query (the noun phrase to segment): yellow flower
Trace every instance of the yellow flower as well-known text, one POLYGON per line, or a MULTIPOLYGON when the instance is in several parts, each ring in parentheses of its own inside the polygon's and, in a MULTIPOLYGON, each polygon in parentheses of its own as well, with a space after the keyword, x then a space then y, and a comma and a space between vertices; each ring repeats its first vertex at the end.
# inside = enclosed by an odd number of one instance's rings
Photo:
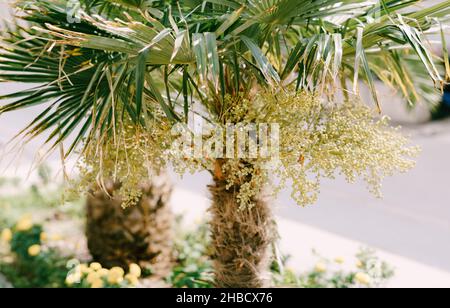
POLYGON ((360 272, 355 275, 355 279, 358 283, 362 285, 366 285, 366 286, 370 284, 371 280, 370 276, 369 275, 365 273, 360 272))
POLYGON ((98 270, 97 273, 102 277, 108 276, 109 272, 109 270, 104 268, 102 268, 98 270))
POLYGON ((123 281, 124 271, 122 268, 118 267, 114 267, 110 269, 110 270, 107 277, 108 282, 112 284, 119 284, 123 281))
POLYGON ((339 264, 341 265, 345 263, 345 258, 343 257, 339 257, 335 258, 335 263, 339 264))
POLYGON ((91 283, 91 288, 103 288, 104 286, 103 280, 99 278, 95 280, 91 283))
POLYGON ((327 268, 325 264, 320 262, 318 263, 317 263, 315 267, 315 271, 319 273, 323 273, 326 272, 327 268))
POLYGON ((101 279, 101 275, 97 272, 92 272, 90 273, 89 273, 86 279, 86 280, 89 284, 93 284, 96 281, 100 279, 101 279))
POLYGON ((39 236, 39 237, 41 240, 41 242, 45 242, 48 238, 48 237, 47 233, 43 232, 42 231, 40 235, 39 236))
POLYGON ((101 268, 102 270, 102 266, 101 264, 97 262, 94 262, 90 264, 90 268, 96 271, 100 270, 101 268))
POLYGON ((123 281, 123 277, 119 276, 115 273, 113 273, 109 272, 107 279, 110 284, 119 284, 123 281))
POLYGON ((88 274, 93 271, 91 270, 93 269, 91 269, 85 264, 79 264, 75 269, 75 271, 80 273, 83 274, 88 274))
POLYGON ((41 242, 45 242, 48 238, 48 236, 46 232, 42 232, 40 235, 40 240, 41 242))
POLYGON ((358 260, 356 263, 356 267, 360 269, 364 268, 363 267, 363 265, 362 261, 358 260))
POLYGON ((37 245, 33 245, 28 248, 28 254, 31 256, 36 256, 40 254, 41 250, 41 246, 36 244, 37 245))
POLYGON ((131 274, 127 274, 125 277, 126 281, 127 279, 129 283, 133 286, 137 286, 139 283, 138 277, 134 276, 136 275, 131 274))
POLYGON ((68 286, 70 286, 74 284, 75 283, 79 283, 81 279, 81 273, 79 272, 73 272, 67 276, 65 281, 68 286))
POLYGON ((125 273, 123 269, 120 267, 114 267, 110 269, 110 272, 117 273, 118 275, 123 277, 125 273))
POLYGON ((136 277, 137 278, 141 277, 142 272, 140 266, 138 264, 132 263, 131 265, 130 263, 129 269, 129 273, 136 277))
POLYGON ((11 241, 11 240, 13 236, 12 231, 9 229, 7 228, 3 230, 1 234, 1 240, 6 243, 11 241))
POLYGON ((16 226, 16 230, 19 231, 26 231, 32 228, 33 224, 31 216, 25 216, 17 222, 16 226))

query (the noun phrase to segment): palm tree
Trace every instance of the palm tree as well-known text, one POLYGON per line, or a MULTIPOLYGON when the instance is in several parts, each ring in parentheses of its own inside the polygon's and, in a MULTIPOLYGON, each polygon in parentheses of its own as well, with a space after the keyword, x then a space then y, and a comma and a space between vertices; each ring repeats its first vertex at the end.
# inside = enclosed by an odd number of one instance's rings
MULTIPOLYGON (((268 251, 276 233, 275 224, 267 198, 288 180, 292 181, 293 198, 302 206, 316 201, 321 178, 341 173, 351 182, 359 175, 367 180, 372 191, 378 193, 381 177, 412 168, 415 149, 396 130, 389 127, 387 119, 374 117, 372 110, 359 101, 358 81, 364 79, 371 90, 377 110, 381 112, 375 89, 376 78, 399 89, 412 105, 423 93, 414 89, 415 77, 407 59, 416 58, 421 68, 437 86, 444 83, 423 33, 443 29, 439 23, 450 14, 450 1, 446 0, 427 8, 416 8, 417 0, 383 0, 379 1, 349 0, 191 0, 179 1, 113 0, 81 1, 80 22, 67 23, 65 8, 67 1, 38 0, 25 8, 23 18, 33 24, 34 28, 11 32, 7 59, 0 67, 16 73, 0 75, 3 79, 17 81, 34 79, 47 82, 45 86, 7 96, 17 100, 0 108, 1 113, 55 100, 23 133, 33 136, 47 130, 52 132, 49 139, 55 147, 72 134, 75 140, 68 153, 78 147, 83 160, 82 174, 89 179, 101 179, 112 173, 117 175, 132 204, 135 199, 132 187, 147 171, 147 162, 159 168, 170 162, 181 172, 207 169, 212 175, 211 229, 217 287, 259 287, 267 285, 268 251), (276 123, 267 130, 275 135, 279 127, 279 139, 274 139, 279 149, 277 157, 224 155, 224 148, 215 147, 219 155, 188 155, 190 149, 196 147, 188 140, 182 152, 172 146, 181 136, 203 141, 209 138, 192 129, 192 118, 215 124, 220 137, 230 124, 264 125, 276 123), (29 49, 39 49, 43 54, 30 60, 29 49), (59 60, 49 67, 47 57, 53 53, 59 60), (269 183, 272 177, 278 177, 280 184, 269 183)), ((23 8, 29 1, 18 1, 23 8)))

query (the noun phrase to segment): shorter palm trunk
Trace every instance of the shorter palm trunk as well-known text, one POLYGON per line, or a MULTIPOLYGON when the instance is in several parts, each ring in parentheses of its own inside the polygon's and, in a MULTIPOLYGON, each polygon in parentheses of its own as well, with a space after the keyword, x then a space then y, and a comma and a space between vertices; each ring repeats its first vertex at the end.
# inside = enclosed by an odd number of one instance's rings
POLYGON ((173 222, 174 218, 170 208, 169 203, 172 187, 166 175, 162 175, 142 184, 142 196, 138 204, 125 209, 122 208, 122 199, 115 195, 121 185, 116 183, 108 183, 108 193, 98 189, 90 193, 87 200, 87 213, 86 232, 89 250, 94 260, 99 262, 106 267, 120 266, 126 269, 130 263, 137 263, 144 267, 150 265, 155 274, 165 275, 170 268, 172 261, 173 222))
POLYGON ((263 197, 254 199, 254 208, 239 210, 239 203, 236 197, 239 191, 239 185, 228 189, 226 181, 215 176, 214 184, 209 187, 212 197, 212 205, 209 211, 212 213, 211 230, 216 286, 222 288, 256 288, 267 287, 270 283, 270 276, 268 272, 270 264, 269 250, 274 238, 274 222, 270 207, 263 197))

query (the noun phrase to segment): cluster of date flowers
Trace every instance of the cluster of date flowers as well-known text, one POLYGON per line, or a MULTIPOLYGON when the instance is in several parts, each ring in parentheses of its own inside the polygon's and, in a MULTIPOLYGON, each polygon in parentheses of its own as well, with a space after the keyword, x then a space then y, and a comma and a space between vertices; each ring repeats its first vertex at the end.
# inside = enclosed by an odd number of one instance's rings
POLYGON ((161 168, 165 168, 170 164, 179 174, 207 170, 227 182, 229 187, 239 187, 237 194, 241 209, 252 207, 254 199, 266 192, 265 187, 274 187, 270 191, 273 196, 289 184, 292 189, 292 197, 300 205, 304 206, 316 202, 322 178, 333 178, 338 174, 343 175, 350 183, 361 177, 366 181, 371 192, 380 196, 381 180, 397 172, 405 172, 415 166, 414 158, 419 152, 397 128, 391 127, 387 117, 381 117, 355 97, 342 102, 331 102, 315 94, 291 91, 282 91, 276 94, 267 92, 258 95, 250 100, 241 96, 226 96, 228 109, 221 120, 212 120, 205 114, 203 123, 210 123, 200 128, 194 124, 173 124, 162 115, 148 121, 145 128, 138 128, 123 122, 115 138, 94 138, 85 146, 79 165, 82 176, 76 185, 82 190, 96 182, 101 186, 103 181, 111 178, 122 183, 120 194, 124 197, 124 207, 136 203, 140 196, 139 183, 161 168))

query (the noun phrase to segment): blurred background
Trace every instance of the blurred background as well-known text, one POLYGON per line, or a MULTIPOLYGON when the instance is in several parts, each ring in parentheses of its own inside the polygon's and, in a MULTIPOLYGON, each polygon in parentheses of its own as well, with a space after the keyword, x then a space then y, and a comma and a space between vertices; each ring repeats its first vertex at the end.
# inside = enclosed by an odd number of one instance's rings
MULTIPOLYGON (((444 103, 440 108, 440 120, 434 120, 425 102, 409 112, 404 102, 388 89, 378 87, 384 113, 392 117, 394 123, 402 125, 404 133, 411 136, 413 143, 422 147, 422 152, 417 161, 417 167, 409 173, 386 179, 383 187, 384 199, 378 200, 370 194, 363 183, 349 184, 339 178, 335 181, 324 181, 319 201, 314 206, 300 208, 291 200, 289 191, 283 191, 275 202, 280 231, 280 249, 290 256, 288 266, 296 270, 301 271, 314 265, 316 261, 313 251, 331 258, 339 257, 351 264, 359 247, 371 247, 377 250, 380 257, 396 268, 396 274, 387 286, 396 287, 450 287, 450 119, 446 118, 447 110, 444 103)), ((0 179, 19 179, 20 185, 16 186, 0 185, 0 194, 9 194, 15 189, 21 189, 35 182, 39 175, 39 168, 32 168, 39 158, 36 154, 45 137, 31 141, 19 154, 5 152, 7 142, 34 117, 40 108, 0 116, 0 150, 3 158, 0 162, 0 179)), ((177 213, 186 213, 189 222, 204 217, 209 202, 206 187, 211 178, 206 172, 181 178, 172 173, 175 190, 171 203, 177 213)), ((50 181, 62 182, 61 163, 56 153, 46 163, 52 171, 50 181)), ((23 89, 24 85, 0 83, 0 95, 23 89)), ((8 14, 7 5, 3 1, 0 5, 0 16, 6 20, 8 14)), ((430 5, 435 1, 425 0, 422 5, 430 5)), ((370 101, 367 90, 365 96, 370 101)))

